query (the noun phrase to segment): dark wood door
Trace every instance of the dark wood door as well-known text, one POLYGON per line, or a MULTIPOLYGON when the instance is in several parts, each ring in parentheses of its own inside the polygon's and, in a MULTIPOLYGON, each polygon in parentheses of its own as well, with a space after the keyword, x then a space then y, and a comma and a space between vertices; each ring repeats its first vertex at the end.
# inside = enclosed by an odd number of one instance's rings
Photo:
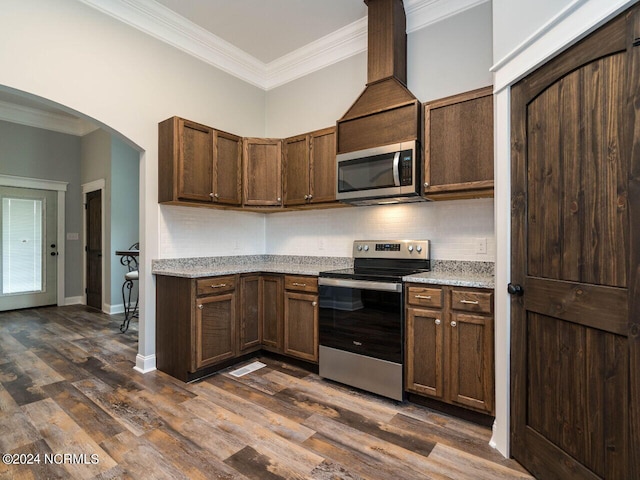
POLYGON ((240 280, 240 315, 239 324, 240 328, 239 343, 239 350, 245 350, 251 348, 260 346, 262 338, 262 325, 260 321, 260 305, 261 301, 260 282, 260 276, 257 274, 253 275, 242 276, 240 280))
POLYGON ((243 176, 244 180, 243 195, 243 204, 250 206, 282 206, 282 200, 282 141, 277 139, 245 138, 243 142, 243 176))
POLYGON ((524 295, 512 297, 511 434, 512 455, 539 478, 568 479, 621 479, 640 478, 640 327, 640 158, 639 154, 640 50, 633 40, 640 37, 639 6, 635 6, 514 86, 512 96, 512 283, 522 286, 524 295))
POLYGON ((217 203, 233 205, 240 205, 242 201, 241 184, 242 186, 242 138, 225 132, 214 130, 214 160, 213 201, 217 203))
POLYGON ((406 346, 407 352, 406 380, 406 388, 411 391, 444 400, 444 374, 445 370, 444 343, 444 332, 445 324, 442 310, 436 310, 417 308, 407 308, 406 346))
POLYGON ((187 120, 179 119, 178 188, 178 199, 189 200, 212 202, 213 154, 213 129, 187 120))
POLYGON ((309 135, 301 135, 284 140, 283 145, 283 153, 284 161, 283 165, 284 173, 284 205, 298 205, 307 203, 309 199, 310 189, 309 177, 310 171, 309 165, 310 147, 310 139, 309 135))
POLYGON ((262 322, 262 344, 266 349, 282 353, 283 347, 283 276, 262 275, 260 279, 260 285, 262 300, 261 306, 262 310, 261 318, 262 322))
POLYGON ((196 339, 195 343, 196 357, 196 369, 217 363, 235 356, 236 348, 236 298, 235 291, 231 293, 201 298, 196 301, 196 339))
POLYGON ((313 203, 319 203, 335 201, 336 193, 336 154, 335 127, 332 127, 311 133, 310 150, 310 179, 311 185, 309 202, 313 203))
POLYGON ((285 292, 284 305, 284 353, 293 356, 306 360, 314 362, 318 362, 318 308, 317 304, 318 296, 313 294, 289 292, 285 292))
POLYGON ((86 254, 86 305, 102 310, 102 234, 101 221, 102 215, 101 194, 101 190, 86 193, 86 244, 85 248, 86 254))

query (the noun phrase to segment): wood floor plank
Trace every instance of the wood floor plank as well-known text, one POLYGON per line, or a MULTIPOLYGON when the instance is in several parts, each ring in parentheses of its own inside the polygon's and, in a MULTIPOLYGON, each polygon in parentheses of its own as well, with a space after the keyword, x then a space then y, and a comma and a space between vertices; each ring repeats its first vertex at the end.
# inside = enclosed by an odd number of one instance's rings
MULTIPOLYGON (((330 403, 363 415, 374 415, 382 421, 389 421, 397 414, 397 410, 392 406, 390 401, 383 403, 372 402, 370 394, 365 396, 354 390, 340 390, 335 388, 330 384, 317 382, 317 383, 289 376, 277 371, 272 371, 263 376, 286 387, 297 390, 306 394, 311 398, 317 399, 322 403, 330 403)), ((310 375, 310 379, 318 376, 310 375)))
POLYGON ((212 456, 210 452, 173 429, 165 427, 146 433, 144 436, 160 453, 191 480, 228 479, 235 479, 242 480, 247 478, 223 462, 212 456))
POLYGON ((75 478, 87 479, 116 466, 116 462, 80 427, 50 398, 21 407, 31 422, 49 446, 54 454, 85 455, 89 460, 93 454, 97 456, 98 462, 94 464, 92 460, 83 463, 64 462, 63 467, 75 478))
POLYGON ((206 421, 210 425, 231 434, 246 445, 253 447, 257 451, 280 463, 288 465, 296 471, 301 472, 309 472, 322 462, 323 458, 307 450, 295 443, 287 440, 270 430, 254 423, 243 417, 235 414, 202 397, 197 397, 184 403, 185 408, 206 421))
POLYGON ((40 359, 37 355, 30 351, 26 351, 19 355, 11 355, 11 358, 24 374, 29 376, 34 386, 42 386, 58 382, 64 380, 64 378, 48 365, 40 359))
POLYGON ((43 389, 58 405, 62 409, 97 443, 99 443, 108 438, 116 435, 123 431, 124 427, 71 384, 67 382, 59 382, 51 385, 44 386, 43 389))
POLYGON ((193 387, 194 391, 204 396, 217 405, 227 410, 245 418, 274 432, 286 439, 301 443, 315 433, 314 431, 299 424, 300 423, 273 412, 267 408, 221 389, 207 382, 203 382, 193 387))
POLYGON ((249 445, 224 461, 232 466, 247 477, 253 480, 304 480, 309 477, 304 474, 296 471, 266 455, 257 451, 249 445))
POLYGON ((42 439, 25 445, 9 452, 12 454, 23 455, 31 455, 34 462, 29 464, 25 463, 20 463, 9 465, 4 462, 0 463, 0 479, 15 480, 65 480, 69 478, 70 474, 63 466, 55 462, 45 462, 44 455, 54 453, 46 442, 42 439), (36 456, 39 456, 39 461, 35 461, 36 456))
POLYGON ((30 377, 12 360, 8 362, 0 365, 0 382, 18 405, 23 405, 45 399, 46 395, 39 386, 35 385, 30 377))
POLYGON ((163 425, 163 420, 153 412, 153 409, 142 399, 129 390, 124 387, 113 388, 98 379, 89 379, 76 382, 73 384, 78 390, 93 401, 118 422, 133 433, 138 436, 163 425))
POLYGON ((20 408, 16 406, 16 409, 0 412, 0 453, 11 452, 24 446, 36 442, 43 438, 20 408))

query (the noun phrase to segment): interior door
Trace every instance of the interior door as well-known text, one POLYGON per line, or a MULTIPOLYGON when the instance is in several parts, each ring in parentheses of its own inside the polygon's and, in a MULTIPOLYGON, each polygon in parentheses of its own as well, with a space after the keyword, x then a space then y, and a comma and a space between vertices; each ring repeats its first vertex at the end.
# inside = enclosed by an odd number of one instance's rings
POLYGON ((86 193, 86 244, 85 248, 86 256, 86 305, 101 310, 102 310, 102 216, 101 190, 86 193))
POLYGON ((634 46, 640 36, 639 8, 635 6, 515 85, 512 93, 512 268, 511 423, 512 455, 537 477, 547 479, 639 479, 640 351, 638 339, 640 244, 640 164, 638 160, 640 68, 640 48, 634 46))
POLYGON ((24 188, 0 187, 0 229, 1 235, 0 252, 0 262, 2 273, 0 277, 0 311, 57 304, 57 192, 53 191, 24 188))

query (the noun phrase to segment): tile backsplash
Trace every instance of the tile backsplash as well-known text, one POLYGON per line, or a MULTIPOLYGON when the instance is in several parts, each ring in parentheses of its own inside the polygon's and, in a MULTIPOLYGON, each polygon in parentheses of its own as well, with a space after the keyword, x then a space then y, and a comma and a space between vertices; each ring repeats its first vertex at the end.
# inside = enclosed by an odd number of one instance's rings
POLYGON ((167 258, 230 255, 272 254, 276 255, 351 256, 352 241, 358 239, 427 239, 431 241, 431 254, 433 259, 495 262, 495 248, 493 199, 473 199, 441 202, 428 202, 412 204, 327 209, 323 210, 285 212, 265 215, 257 213, 170 206, 160 206, 160 258, 167 258), (486 242, 486 253, 479 253, 479 246, 486 242))

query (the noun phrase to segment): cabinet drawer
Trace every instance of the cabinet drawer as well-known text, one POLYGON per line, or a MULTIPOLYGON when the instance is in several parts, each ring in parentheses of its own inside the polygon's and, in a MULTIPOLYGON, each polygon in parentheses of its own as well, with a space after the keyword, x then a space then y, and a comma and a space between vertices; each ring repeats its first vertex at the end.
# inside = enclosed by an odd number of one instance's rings
POLYGON ((294 276, 287 275, 285 278, 285 289, 294 291, 309 292, 317 293, 318 289, 318 281, 317 277, 305 276, 294 276))
POLYGON ((442 289, 438 288, 414 287, 408 287, 408 296, 407 300, 408 304, 412 305, 430 307, 442 307, 442 289))
POLYGON ((219 277, 211 277, 197 280, 197 294, 198 296, 218 294, 235 290, 236 286, 236 276, 221 276, 219 277))
POLYGON ((461 290, 452 290, 451 299, 451 309, 456 310, 469 311, 473 312, 492 313, 493 311, 493 292, 477 292, 461 290))

